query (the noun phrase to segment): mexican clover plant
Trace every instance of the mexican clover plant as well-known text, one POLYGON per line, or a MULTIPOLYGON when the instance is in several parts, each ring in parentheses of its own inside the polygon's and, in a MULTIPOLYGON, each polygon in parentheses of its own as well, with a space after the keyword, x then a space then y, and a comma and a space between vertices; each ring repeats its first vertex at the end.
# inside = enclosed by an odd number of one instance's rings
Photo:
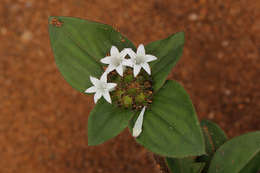
POLYGON ((143 146, 163 159, 161 166, 166 168, 163 172, 190 173, 200 172, 219 173, 248 173, 259 169, 260 157, 260 132, 256 132, 235 138, 229 141, 223 131, 214 123, 205 120, 199 123, 192 103, 184 88, 176 81, 167 79, 168 75, 181 56, 184 44, 184 33, 180 32, 163 39, 144 45, 140 44, 137 49, 131 41, 108 25, 70 17, 49 17, 49 31, 51 43, 57 65, 65 80, 74 88, 82 93, 93 94, 95 106, 90 114, 88 122, 88 145, 98 145, 116 136, 127 127, 137 142, 143 146))

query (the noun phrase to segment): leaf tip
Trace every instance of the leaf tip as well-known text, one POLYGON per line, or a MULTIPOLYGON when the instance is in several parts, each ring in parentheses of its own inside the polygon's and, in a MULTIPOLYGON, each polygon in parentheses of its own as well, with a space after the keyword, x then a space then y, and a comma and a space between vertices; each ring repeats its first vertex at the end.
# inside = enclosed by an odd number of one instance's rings
POLYGON ((95 146, 102 143, 102 142, 96 140, 95 138, 91 137, 91 135, 88 135, 88 146, 95 146))
POLYGON ((54 16, 50 16, 48 19, 49 26, 60 28, 58 27, 62 27, 63 23, 59 18, 59 17, 54 16))
POLYGON ((185 32, 183 31, 178 32, 183 36, 184 39, 185 37, 185 32))
POLYGON ((97 144, 90 142, 90 141, 89 139, 88 142, 88 146, 95 146, 97 144))
POLYGON ((181 31, 177 33, 177 35, 179 38, 183 43, 184 45, 185 39, 185 32, 183 31, 181 31))

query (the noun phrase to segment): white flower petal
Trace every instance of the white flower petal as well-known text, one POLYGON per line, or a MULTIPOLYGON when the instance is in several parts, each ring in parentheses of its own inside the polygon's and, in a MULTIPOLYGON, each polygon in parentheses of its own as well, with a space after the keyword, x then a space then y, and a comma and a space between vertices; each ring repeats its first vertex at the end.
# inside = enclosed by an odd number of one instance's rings
POLYGON ((115 56, 119 54, 119 51, 117 47, 116 46, 112 46, 110 51, 110 55, 113 56, 115 56))
POLYGON ((136 121, 133 128, 133 135, 134 137, 138 137, 141 133, 142 132, 142 128, 144 113, 146 108, 145 105, 142 109, 141 114, 140 112, 139 116, 136 121))
POLYGON ((113 64, 109 64, 109 65, 106 70, 106 73, 108 73, 116 69, 116 66, 113 64))
POLYGON ((145 55, 145 49, 143 44, 140 44, 137 49, 137 55, 145 55))
POLYGON ((105 64, 108 64, 112 63, 112 58, 114 57, 109 56, 105 56, 107 57, 102 58, 100 61, 105 64))
POLYGON ((127 67, 122 64, 123 72, 125 72, 126 68, 127 67))
POLYGON ((95 85, 95 86, 99 84, 99 80, 97 78, 90 76, 90 80, 93 85, 95 85))
MULTIPOLYGON (((97 103, 99 99, 103 96, 109 103, 111 103, 111 99, 109 93, 111 91, 115 88, 117 84, 115 83, 107 83, 107 71, 105 71, 100 78, 100 80, 97 79, 97 78, 90 76, 90 79, 94 86, 91 87, 85 90, 87 91, 84 92, 89 93, 95 93, 94 98, 94 102, 97 103)), ((122 66, 122 70, 123 70, 123 66, 121 65, 122 66)))
POLYGON ((126 55, 127 55, 129 50, 127 48, 123 49, 120 53, 120 57, 123 59, 124 59, 126 55))
POLYGON ((95 93, 97 90, 95 86, 93 86, 91 87, 86 90, 85 89, 85 93, 95 93))
POLYGON ((100 79, 100 81, 107 83, 107 76, 108 72, 106 70, 102 75, 100 79))
POLYGON ((124 59, 122 63, 122 65, 126 66, 133 67, 133 61, 130 59, 124 59))
POLYGON ((149 64, 147 63, 142 63, 141 65, 146 72, 150 75, 151 74, 151 70, 149 64))
POLYGON ((146 55, 145 58, 146 63, 147 62, 151 62, 152 61, 157 60, 157 57, 156 57, 152 55, 146 55))
POLYGON ((123 67, 124 66, 120 65, 116 68, 117 73, 121 76, 123 76, 123 67))
POLYGON ((103 92, 103 98, 104 96, 105 100, 111 104, 112 103, 111 98, 109 92, 105 92, 104 94, 103 92))
POLYGON ((127 52, 130 57, 132 60, 136 58, 136 54, 132 49, 128 48, 127 47, 127 52))
POLYGON ((141 66, 140 65, 136 65, 135 63, 134 68, 134 77, 136 77, 139 73, 141 69, 141 66))
POLYGON ((116 83, 107 83, 107 87, 109 91, 113 91, 117 85, 116 83))
POLYGON ((94 102, 97 103, 97 101, 101 98, 102 94, 101 93, 97 91, 94 96, 94 102))

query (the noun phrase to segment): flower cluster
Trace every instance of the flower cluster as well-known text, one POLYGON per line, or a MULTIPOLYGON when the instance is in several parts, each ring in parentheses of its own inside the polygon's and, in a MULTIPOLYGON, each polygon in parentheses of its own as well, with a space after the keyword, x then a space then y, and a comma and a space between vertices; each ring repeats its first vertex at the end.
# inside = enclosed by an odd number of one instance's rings
MULTIPOLYGON (((110 92, 115 90, 119 83, 113 83, 108 82, 108 76, 112 71, 116 71, 119 76, 123 78, 125 72, 128 67, 134 69, 131 71, 136 79, 142 68, 143 68, 146 73, 151 76, 151 71, 150 67, 148 63, 157 59, 155 56, 145 53, 145 49, 143 44, 140 44, 137 49, 137 52, 135 52, 130 48, 126 48, 121 51, 120 52, 116 46, 112 46, 110 52, 110 56, 103 57, 100 61, 103 63, 108 65, 105 71, 100 78, 100 79, 90 76, 90 80, 93 86, 85 90, 85 93, 95 93, 94 98, 95 104, 103 96, 106 101, 111 104, 112 102, 110 92)), ((135 124, 133 131, 133 136, 138 137, 142 131, 142 127, 143 117, 146 107, 144 104, 142 110, 135 124)), ((132 101, 130 97, 126 96, 123 101, 132 105, 132 101)), ((143 92, 136 97, 138 102, 142 98, 143 92)))

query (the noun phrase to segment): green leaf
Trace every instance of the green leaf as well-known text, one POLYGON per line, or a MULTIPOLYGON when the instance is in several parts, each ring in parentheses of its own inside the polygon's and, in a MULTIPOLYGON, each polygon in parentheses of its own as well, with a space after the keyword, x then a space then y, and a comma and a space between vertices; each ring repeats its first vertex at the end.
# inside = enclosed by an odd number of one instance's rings
POLYGON ((152 71, 152 75, 154 83, 153 88, 156 92, 161 87, 162 87, 165 82, 167 77, 176 63, 178 61, 182 54, 185 39, 184 36, 184 32, 180 32, 175 34, 168 37, 168 38, 150 43, 149 44, 145 46, 145 49, 147 54, 151 54, 157 57, 158 58, 157 60, 150 63, 152 71))
MULTIPOLYGON (((167 81, 165 85, 154 95, 153 102, 150 110, 145 111, 143 125, 143 130, 140 136, 136 138, 137 142, 141 144, 149 150, 160 155, 171 157, 184 157, 197 155, 201 155, 205 153, 203 135, 194 109, 190 99, 188 95, 181 85, 176 82, 172 81, 167 81)), ((133 127, 138 114, 132 120, 129 125, 129 129, 132 130, 133 127)))
POLYGON ((244 167, 239 173, 259 173, 260 171, 260 152, 244 167))
POLYGON ((54 53, 56 63, 60 71, 67 82, 74 88, 82 92, 87 88, 91 86, 89 76, 100 77, 103 72, 102 66, 100 60, 108 54, 112 45, 116 46, 121 50, 126 47, 135 49, 134 45, 125 37, 108 25, 76 18, 68 17, 49 17, 49 32, 51 43, 52 49, 54 53), (59 27, 52 24, 52 20, 54 20, 54 18, 58 19, 63 24, 59 27))
POLYGON ((201 123, 201 127, 202 127, 205 140, 206 148, 206 155, 201 156, 197 158, 197 161, 200 162, 205 162, 206 164, 203 170, 203 172, 207 172, 211 160, 213 156, 216 151, 223 143, 227 141, 227 137, 226 135, 218 125, 211 121, 207 120, 202 120, 201 123))
POLYGON ((192 166, 192 173, 201 173, 205 165, 205 163, 204 163, 196 162, 198 163, 193 163, 192 166))
POLYGON ((194 161, 192 160, 194 159, 188 158, 179 159, 173 158, 168 158, 170 157, 166 158, 166 162, 168 166, 168 167, 172 173, 191 173, 191 166, 194 161))
POLYGON ((107 103, 103 98, 98 101, 98 102, 92 111, 91 111, 88 122, 88 145, 97 145, 102 143, 109 139, 114 137, 120 133, 127 125, 133 114, 131 111, 125 109, 121 109, 114 105, 107 103))
POLYGON ((208 120, 202 120, 201 123, 201 127, 202 127, 205 139, 206 147, 206 151, 208 155, 214 154, 217 149, 225 142, 227 141, 227 137, 226 135, 220 127, 215 123, 208 120))
POLYGON ((168 166, 168 167, 172 173, 200 173, 202 171, 205 164, 206 163, 196 163, 193 158, 185 158, 181 159, 171 158, 166 158, 166 162, 168 166))
MULTIPOLYGON (((253 162, 255 157, 259 157, 258 155, 260 151, 260 131, 256 131, 258 132, 253 132, 240 136, 234 138, 228 141, 219 148, 214 155, 209 168, 209 173, 240 173, 252 160, 253 162)), ((255 166, 259 165, 259 161, 255 166)))
POLYGON ((206 153, 208 153, 195 159, 200 162, 195 162, 194 159, 186 158, 182 159, 168 158, 166 159, 169 165, 172 169, 171 169, 173 173, 177 172, 178 173, 194 173, 207 172, 211 158, 217 149, 227 140, 227 136, 226 135, 218 125, 211 121, 207 120, 202 120, 201 123, 201 127, 202 127, 205 140, 206 148, 206 153))

